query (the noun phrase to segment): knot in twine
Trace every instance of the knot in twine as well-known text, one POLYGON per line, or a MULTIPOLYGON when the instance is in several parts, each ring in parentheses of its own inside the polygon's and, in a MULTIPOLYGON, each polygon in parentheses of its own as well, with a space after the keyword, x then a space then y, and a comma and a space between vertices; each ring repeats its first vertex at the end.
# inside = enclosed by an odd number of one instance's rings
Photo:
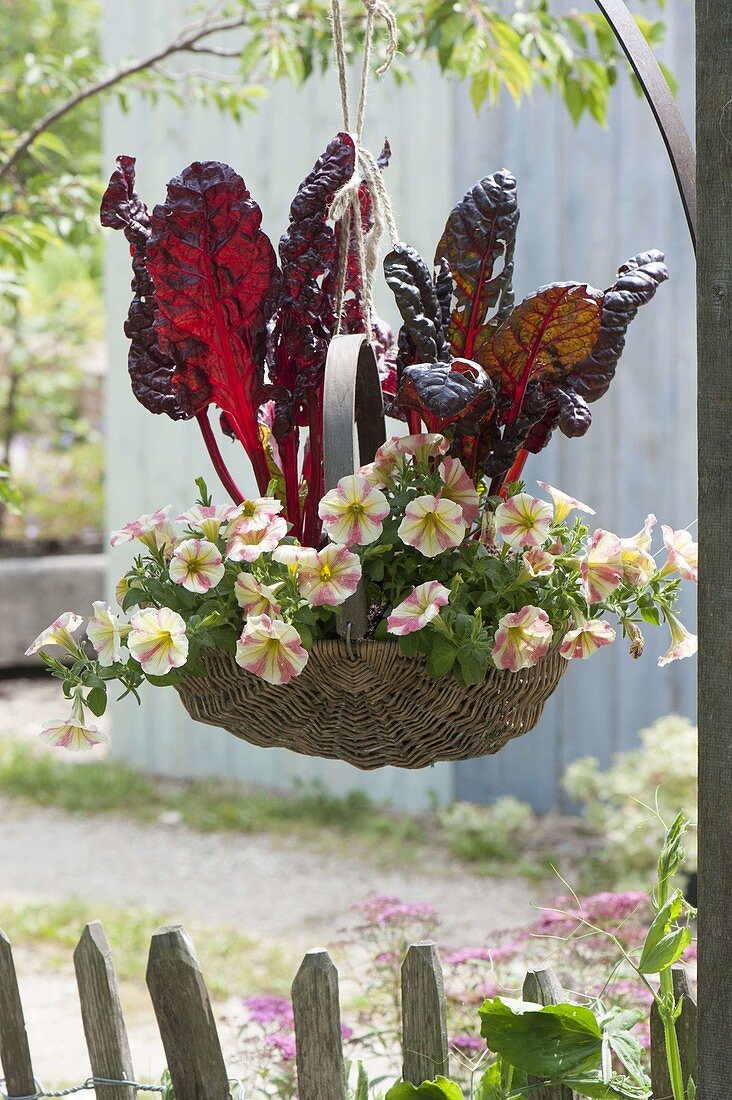
POLYGON ((329 210, 329 217, 342 226, 336 297, 336 335, 341 330, 350 243, 352 239, 355 243, 361 288, 361 310, 365 333, 370 334, 373 311, 373 284, 378 261, 380 240, 386 228, 394 245, 399 240, 393 209, 376 158, 362 143, 369 75, 372 58, 374 24, 377 17, 382 19, 388 31, 388 44, 385 60, 376 70, 382 76, 393 63, 398 47, 398 29, 395 16, 385 0, 362 0, 367 15, 356 126, 355 131, 351 131, 346 58, 341 0, 331 0, 334 47, 339 79, 344 128, 353 139, 355 150, 354 174, 334 195, 329 210), (359 193, 362 179, 370 195, 373 225, 367 233, 364 229, 359 193))

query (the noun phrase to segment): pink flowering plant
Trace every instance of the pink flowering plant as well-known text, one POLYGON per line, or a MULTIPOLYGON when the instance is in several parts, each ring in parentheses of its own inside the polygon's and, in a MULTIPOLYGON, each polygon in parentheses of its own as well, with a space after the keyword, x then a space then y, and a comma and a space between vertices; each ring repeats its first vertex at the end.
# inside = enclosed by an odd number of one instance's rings
POLYGON ((594 514, 589 506, 546 483, 539 483, 543 496, 534 496, 517 481, 504 497, 491 497, 486 481, 473 482, 459 459, 447 455, 448 440, 436 432, 392 438, 379 449, 374 461, 324 494, 318 507, 322 533, 316 545, 304 546, 296 539, 274 493, 233 505, 215 506, 202 479, 196 504, 176 518, 164 507, 125 525, 110 538, 113 546, 134 542, 142 548, 117 586, 120 612, 97 600, 81 638, 82 617, 68 611, 34 641, 27 653, 39 652, 73 703, 72 720, 51 722, 42 735, 51 743, 75 749, 91 747, 100 737, 84 717, 84 706, 99 716, 105 709, 109 683, 119 681, 123 694, 135 694, 144 680, 159 686, 176 684, 182 676, 205 675, 205 650, 212 647, 231 653, 239 667, 273 685, 286 685, 304 672, 313 644, 337 633, 346 602, 363 583, 370 612, 369 638, 396 641, 406 657, 425 659, 430 676, 452 676, 463 685, 481 683, 490 668, 513 674, 533 666, 556 649, 564 660, 587 659, 623 633, 635 658, 643 652, 642 624, 668 623, 671 644, 659 661, 660 666, 695 653, 696 641, 673 613, 681 580, 697 580, 697 548, 689 533, 663 525, 664 558, 658 563, 651 552, 655 517, 650 515, 637 535, 625 538, 600 528, 591 532, 584 519, 594 514), (65 651, 61 660, 45 651, 53 645, 65 651))

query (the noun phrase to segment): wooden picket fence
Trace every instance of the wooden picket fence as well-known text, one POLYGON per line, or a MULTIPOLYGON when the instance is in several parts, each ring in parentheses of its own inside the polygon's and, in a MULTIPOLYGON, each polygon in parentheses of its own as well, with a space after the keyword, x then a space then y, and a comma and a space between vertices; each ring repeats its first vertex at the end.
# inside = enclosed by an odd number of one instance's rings
MULTIPOLYGON (((205 981, 190 937, 181 926, 158 929, 152 937, 147 970, 147 983, 157 1020, 176 1100, 229 1100, 231 1083, 223 1055, 205 981)), ((135 1077, 110 948, 100 921, 87 924, 73 955, 84 1029, 97 1100, 137 1100, 135 1077)), ((341 1034, 338 973, 326 950, 307 952, 292 985, 299 1100, 346 1100, 345 1067, 341 1034)), ((418 1084, 439 1074, 449 1075, 449 1051, 444 988, 438 949, 434 943, 416 943, 408 948, 402 967, 403 1080, 418 1084)), ((11 946, 7 937, 0 930, 0 1059, 3 1071, 2 1095, 11 1100, 29 1100, 38 1096, 11 946)), ((683 967, 673 971, 677 996, 684 995, 684 1005, 677 1027, 686 1078, 696 1072, 696 1007, 683 967)), ((548 1005, 565 999, 560 983, 550 968, 528 972, 523 988, 525 999, 548 1005)), ((670 1097, 671 1091, 663 1062, 663 1038, 656 1012, 651 1011, 652 1071, 655 1100, 670 1097)), ((538 1083, 526 1100, 574 1100, 571 1092, 563 1087, 548 1088, 538 1083)))

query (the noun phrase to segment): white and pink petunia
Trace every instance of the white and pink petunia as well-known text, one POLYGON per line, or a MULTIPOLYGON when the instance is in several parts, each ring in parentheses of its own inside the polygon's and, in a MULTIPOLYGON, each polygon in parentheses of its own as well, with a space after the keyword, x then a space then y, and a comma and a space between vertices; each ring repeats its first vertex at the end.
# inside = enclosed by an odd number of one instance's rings
POLYGON ((616 631, 607 621, 595 619, 592 619, 579 623, 565 634, 560 646, 560 655, 566 659, 587 659, 601 647, 611 644, 616 639, 616 631))
POLYGON ((671 662, 691 656, 697 652, 698 644, 697 636, 690 633, 674 615, 666 612, 666 617, 671 633, 671 641, 668 649, 658 660, 658 666, 663 667, 671 662))
POLYGON ((548 652, 552 639, 553 631, 546 612, 538 607, 527 605, 518 612, 505 615, 499 621, 492 654, 496 667, 514 672, 535 665, 548 652))
POLYGON ((553 523, 560 523, 574 510, 590 515, 596 514, 594 509, 547 483, 538 480, 537 484, 550 494, 554 506, 553 523))
POLYGON ((284 685, 302 672, 309 658, 296 629, 284 621, 261 615, 249 618, 237 643, 235 661, 244 669, 274 685, 284 685))
POLYGON ((585 556, 581 563, 581 572, 585 594, 590 604, 598 603, 611 595, 623 580, 623 571, 622 548, 620 540, 615 534, 598 528, 593 534, 587 544, 585 556))
POLYGON ((633 539, 621 539, 621 555, 624 580, 630 584, 639 587, 648 583, 657 572, 657 568, 653 556, 633 539))
POLYGON ((396 437, 395 442, 395 447, 398 455, 412 457, 417 462, 423 462, 430 458, 445 454, 449 447, 449 441, 440 433, 418 433, 411 435, 396 437))
POLYGON ((525 578, 533 578, 551 575, 555 568, 555 556, 550 552, 539 547, 529 547, 523 553, 521 558, 522 566, 522 573, 525 578))
POLYGON ((427 557, 434 557, 447 550, 460 544, 465 536, 465 524, 461 505, 426 493, 407 504, 404 518, 398 527, 398 535, 405 544, 414 547, 427 557))
POLYGON ((273 560, 286 566, 291 574, 295 574, 298 570, 301 562, 306 559, 313 553, 312 548, 304 547, 295 543, 283 543, 276 548, 272 553, 273 560))
POLYGON ((103 667, 109 667, 122 658, 122 647, 121 624, 109 604, 103 601, 94 601, 93 606, 93 614, 87 622, 86 631, 87 636, 96 651, 99 662, 103 667))
POLYGON ((341 604, 356 591, 361 578, 361 563, 359 557, 344 546, 333 544, 329 544, 320 551, 311 549, 299 559, 298 583, 301 595, 313 606, 336 606, 341 604))
POLYGON ((384 519, 388 516, 390 508, 387 499, 379 489, 372 486, 366 477, 356 474, 341 478, 336 488, 326 493, 319 504, 319 514, 329 538, 335 542, 347 546, 370 544, 376 540, 382 532, 384 519))
POLYGON ((131 628, 127 642, 131 654, 141 665, 143 672, 150 675, 161 676, 185 664, 188 656, 189 642, 186 633, 186 624, 182 617, 171 608, 143 608, 133 615, 130 622, 131 628))
POLYGON ((275 497, 261 497, 250 500, 246 500, 234 510, 234 523, 239 534, 243 534, 267 528, 275 517, 279 516, 283 508, 282 502, 275 497))
POLYGON ((83 622, 83 618, 72 612, 66 612, 61 615, 48 627, 42 631, 25 651, 25 656, 31 656, 46 646, 55 645, 61 646, 71 652, 75 652, 77 647, 72 635, 79 629, 83 622))
POLYGON ((479 496, 474 483, 468 474, 460 460, 448 456, 442 462, 439 469, 439 473, 444 483, 444 487, 439 491, 440 498, 450 500, 461 506, 466 527, 470 528, 477 519, 480 513, 479 496))
POLYGON ((397 635, 406 635, 420 630, 437 617, 441 608, 449 603, 450 591, 437 581, 433 580, 419 585, 413 589, 412 593, 394 609, 387 619, 387 628, 390 633, 397 635))
POLYGON ((238 604, 243 610, 246 616, 257 616, 266 614, 272 617, 278 617, 281 613, 281 606, 277 601, 275 589, 258 581, 251 573, 240 572, 235 580, 234 593, 238 604))
POLYGON ((191 538, 179 543, 175 548, 169 567, 169 577, 175 583, 181 585, 189 591, 199 594, 204 594, 218 585, 224 575, 225 569, 220 551, 213 543, 205 539, 191 538))
POLYGON ((86 723, 83 718, 76 718, 73 713, 66 721, 54 720, 45 723, 39 736, 41 740, 54 747, 61 748, 77 752, 90 750, 96 745, 108 741, 108 737, 95 726, 86 723))
POLYGON ((684 529, 675 531, 670 526, 662 525, 664 543, 668 554, 667 561, 660 571, 664 576, 677 571, 683 579, 698 583, 698 544, 694 542, 689 531, 684 529))
POLYGON ((652 544, 652 531, 657 522, 657 517, 652 513, 647 515, 642 529, 629 539, 624 539, 622 543, 632 543, 639 547, 647 552, 650 551, 652 544))
POLYGON ((283 516, 274 515, 265 526, 243 529, 240 524, 248 525, 250 517, 232 520, 226 531, 227 542, 225 555, 228 560, 243 561, 250 563, 256 560, 264 553, 272 553, 287 534, 287 523, 283 516))
POLYGON ((112 547, 138 539, 150 550, 154 552, 164 545, 168 545, 175 536, 168 517, 172 507, 169 505, 149 514, 144 514, 137 519, 126 524, 120 530, 113 532, 110 537, 110 543, 112 547))
POLYGON ((495 512, 497 532, 506 543, 514 548, 520 549, 532 547, 540 547, 546 542, 553 519, 553 509, 548 503, 522 491, 499 505, 495 512))
POLYGON ((238 507, 234 505, 222 506, 196 504, 191 508, 177 517, 177 521, 186 523, 190 528, 201 532, 208 541, 215 543, 218 537, 222 526, 238 513, 238 507))

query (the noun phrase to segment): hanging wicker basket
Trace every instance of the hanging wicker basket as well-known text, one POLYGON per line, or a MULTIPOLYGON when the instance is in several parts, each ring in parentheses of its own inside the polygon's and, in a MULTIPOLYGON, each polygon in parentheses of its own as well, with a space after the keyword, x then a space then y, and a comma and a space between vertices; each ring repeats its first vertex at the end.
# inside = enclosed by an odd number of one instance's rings
POLYGON ((285 686, 272 686, 240 668, 229 653, 210 650, 205 659, 207 677, 188 677, 176 688, 187 711, 195 720, 223 728, 246 741, 264 747, 283 747, 302 754, 342 760, 366 771, 388 765, 414 769, 440 762, 470 759, 498 752, 507 742, 533 729, 568 664, 555 649, 535 666, 515 673, 491 669, 482 683, 464 688, 449 676, 436 679, 428 675, 424 658, 406 658, 394 641, 365 641, 352 648, 353 657, 349 657, 347 643, 339 638, 315 644, 304 672, 285 686))
MULTIPOLYGON (((444 761, 464 760, 498 752, 507 742, 533 729, 568 664, 555 649, 533 667, 515 673, 490 668, 484 682, 464 688, 451 676, 435 679, 428 674, 424 657, 407 658, 396 642, 366 639, 369 623, 365 591, 361 588, 345 602, 338 626, 342 637, 316 642, 303 673, 285 686, 273 686, 237 666, 233 656, 221 650, 208 650, 205 655, 206 676, 188 676, 175 688, 192 719, 221 728, 242 739, 261 747, 283 747, 302 754, 342 760, 367 771, 389 765, 413 769, 444 761)), ((324 386, 324 458, 326 490, 360 466, 371 461, 386 436, 379 379, 374 352, 364 335, 334 337, 328 352, 324 386), (355 454, 354 424, 357 431, 359 462, 355 454)))

